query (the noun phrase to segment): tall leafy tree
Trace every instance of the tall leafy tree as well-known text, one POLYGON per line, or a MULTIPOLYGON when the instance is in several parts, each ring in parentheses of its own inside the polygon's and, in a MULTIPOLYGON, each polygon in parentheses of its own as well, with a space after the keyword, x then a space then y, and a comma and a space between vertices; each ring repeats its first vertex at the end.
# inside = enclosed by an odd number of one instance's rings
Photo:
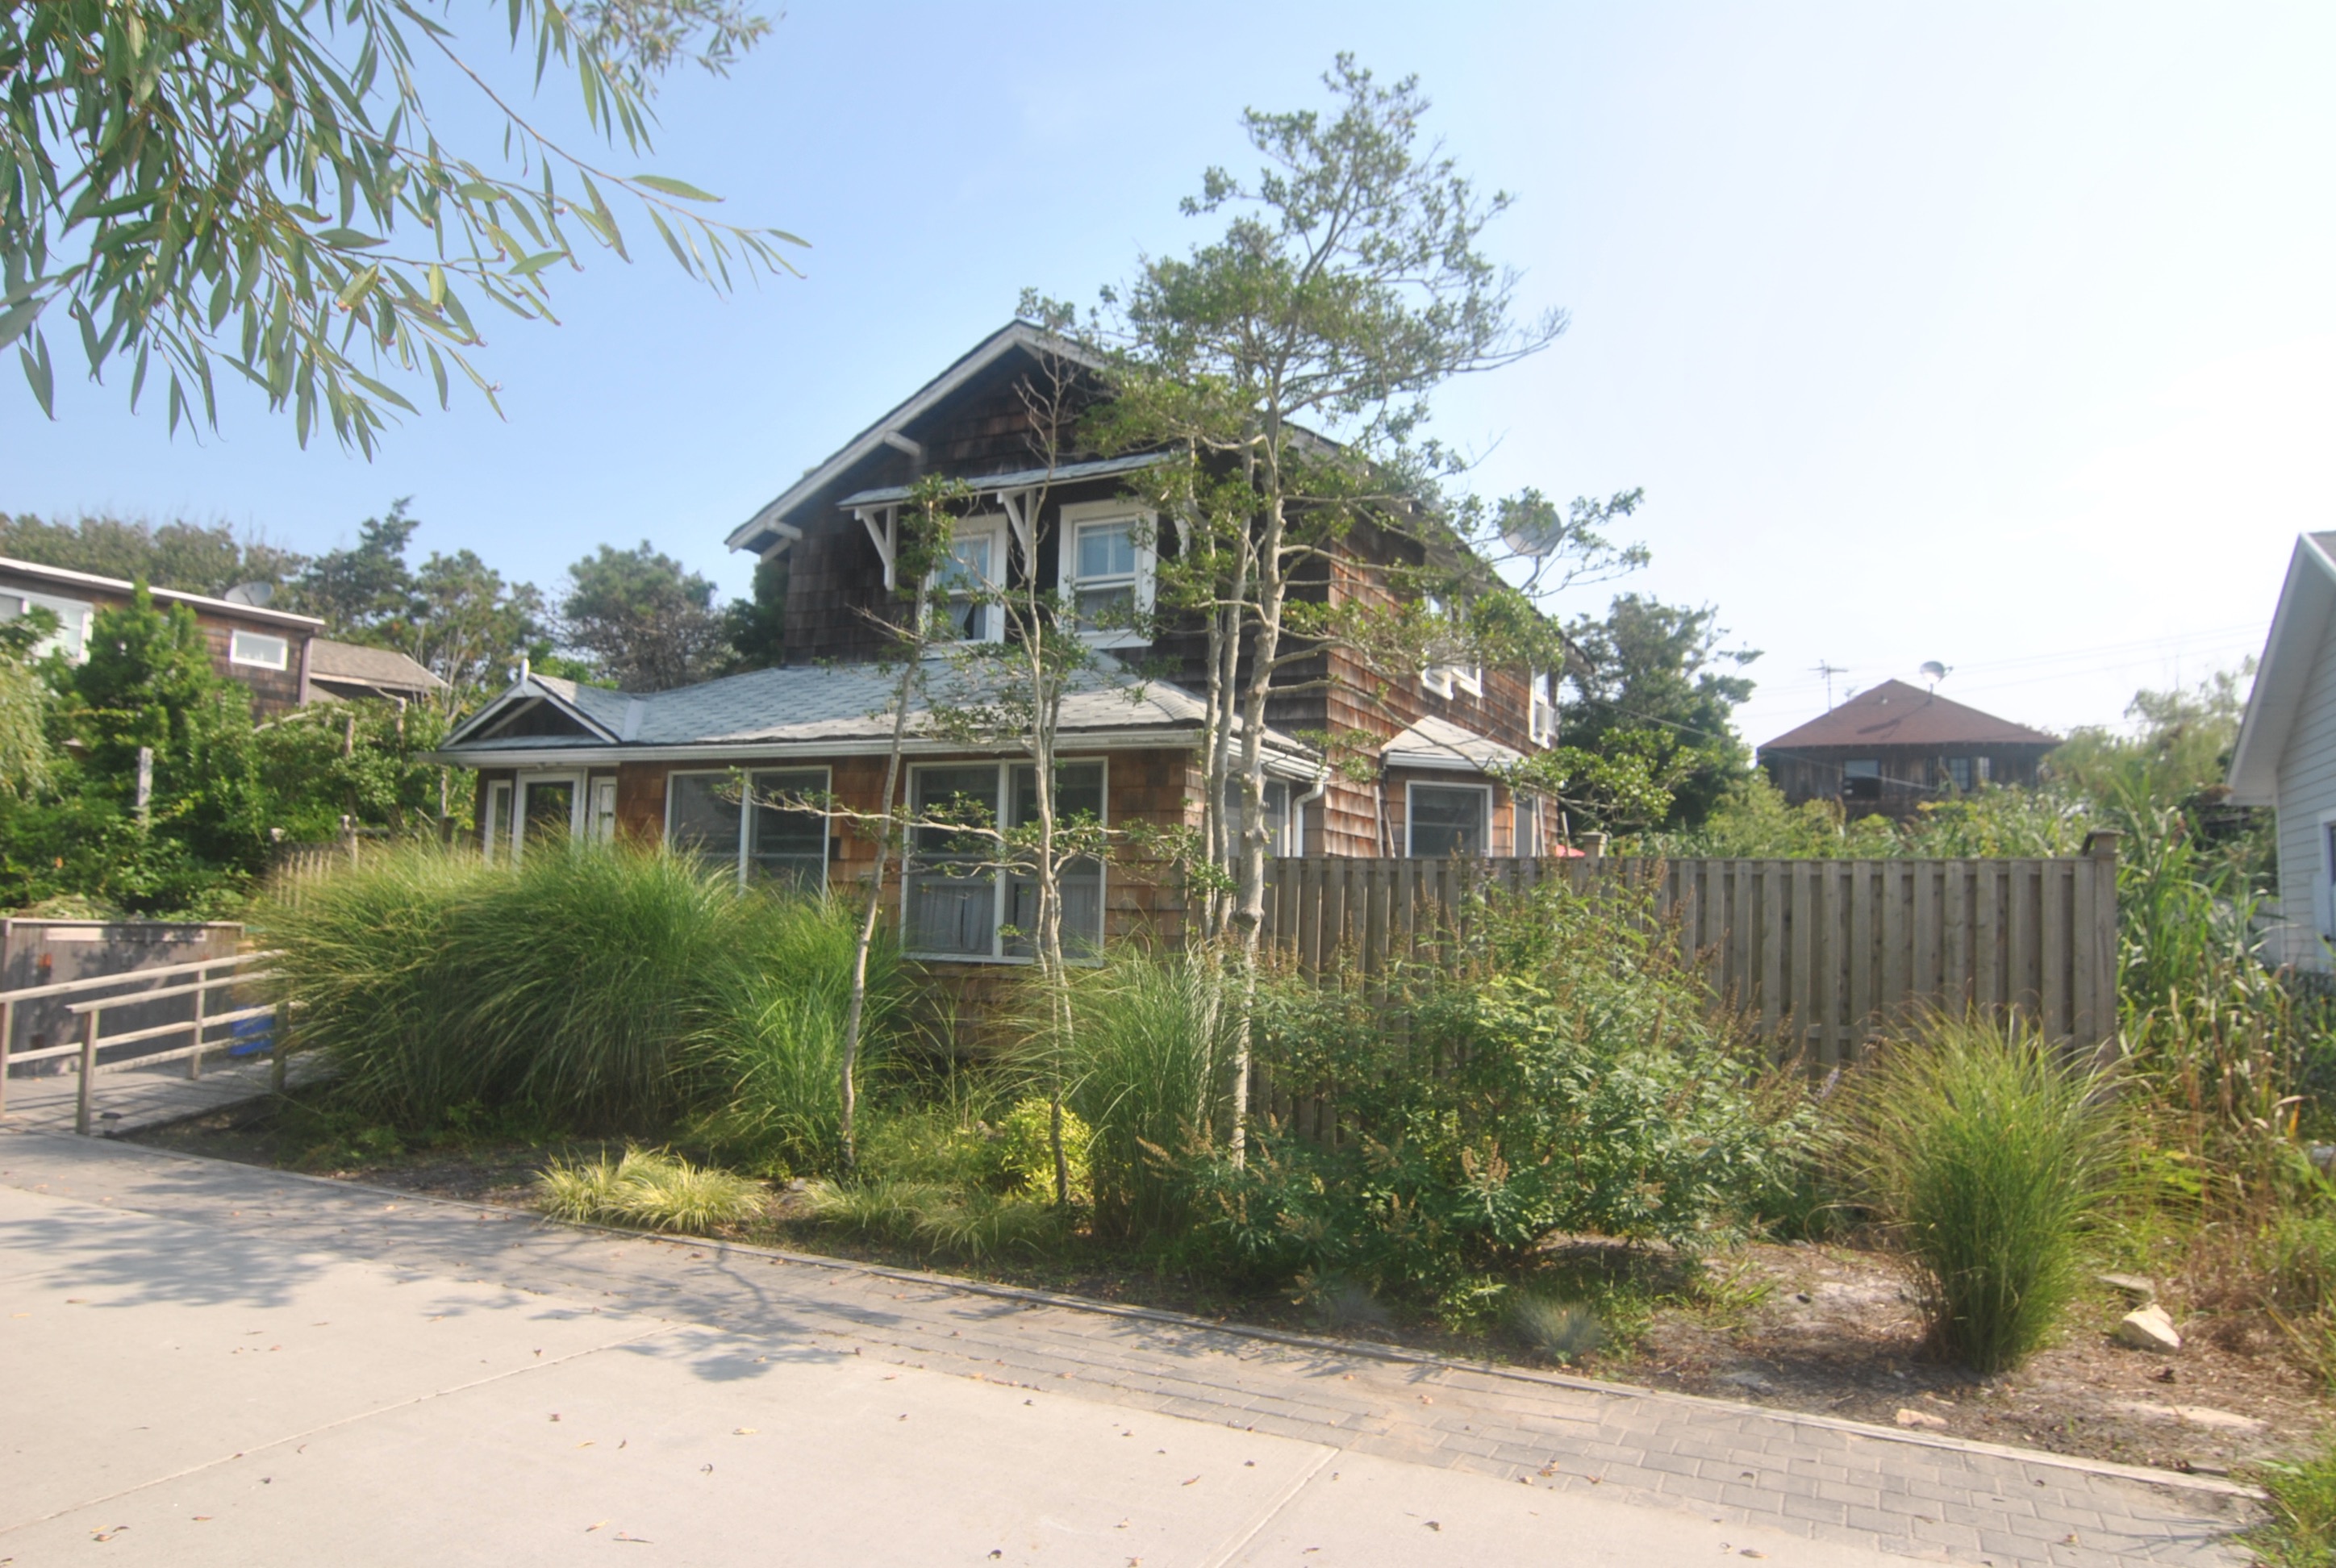
POLYGON ((335 638, 396 647, 404 626, 416 611, 414 580, 405 560, 406 547, 420 521, 407 514, 410 498, 399 498, 384 517, 368 519, 360 524, 358 543, 316 558, 302 570, 287 597, 287 608, 322 618, 335 638))
POLYGON ((1716 609, 1666 605, 1650 596, 1618 595, 1603 618, 1580 618, 1568 627, 1567 699, 1561 706, 1561 728, 1568 745, 1591 758, 1634 759, 1628 784, 1612 784, 1613 797, 1601 806, 1595 786, 1573 798, 1601 827, 1696 827, 1750 767, 1749 752, 1733 727, 1733 714, 1752 694, 1755 683, 1742 672, 1759 654, 1749 648, 1725 649, 1716 609), (1650 782, 1668 794, 1667 807, 1654 822, 1646 821, 1648 796, 1630 789, 1650 782))
POLYGON ((433 553, 414 575, 414 609, 402 649, 449 684, 449 702, 456 708, 501 684, 522 653, 547 643, 542 596, 531 583, 508 582, 467 548, 451 554, 433 553))
MULTIPOLYGON (((597 248, 628 256, 614 201, 647 218, 686 275, 726 289, 734 269, 787 271, 784 232, 719 222, 706 212, 715 197, 668 176, 619 173, 553 141, 490 76, 451 24, 454 9, 397 0, 25 0, 0 8, 0 350, 15 344, 34 398, 54 414, 53 339, 79 343, 92 376, 126 359, 133 407, 152 376, 165 383, 170 427, 191 416, 214 422, 219 366, 258 385, 276 409, 290 405, 302 443, 322 421, 345 443, 370 454, 390 409, 414 410, 394 382, 428 377, 442 405, 458 372, 493 404, 496 388, 470 358, 483 341, 471 307, 492 303, 530 319, 554 320, 547 274, 597 248), (457 109, 501 122, 501 154, 441 141, 457 109), (423 90, 449 82, 460 105, 423 90)), ((504 24, 509 48, 533 60, 535 83, 572 73, 580 109, 598 139, 632 157, 649 149, 656 85, 681 60, 720 73, 769 27, 734 0, 512 0, 504 24)))
POLYGON ((785 608, 789 581, 789 562, 783 553, 757 562, 750 598, 731 603, 725 611, 726 638, 738 667, 745 669, 774 667, 785 662, 785 608))
POLYGON ((624 690, 667 690, 719 674, 731 658, 725 618, 715 608, 715 584, 644 541, 636 549, 623 551, 606 545, 569 568, 570 586, 559 611, 560 638, 624 690))

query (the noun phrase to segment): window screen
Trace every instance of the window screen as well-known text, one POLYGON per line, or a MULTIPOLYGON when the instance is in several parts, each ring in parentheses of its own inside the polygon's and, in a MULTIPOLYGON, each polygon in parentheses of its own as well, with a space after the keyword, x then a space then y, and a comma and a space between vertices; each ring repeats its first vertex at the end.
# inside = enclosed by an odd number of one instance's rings
POLYGON ((756 803, 753 816, 753 839, 747 849, 749 874, 759 880, 788 885, 815 894, 824 890, 829 832, 826 813, 810 807, 771 804, 770 801, 805 800, 822 795, 829 785, 824 769, 760 772, 751 775, 756 803))
POLYGON ((1457 855, 1484 855, 1488 849, 1489 793, 1478 788, 1413 784, 1409 790, 1410 814, 1409 853, 1414 858, 1441 858, 1457 855))

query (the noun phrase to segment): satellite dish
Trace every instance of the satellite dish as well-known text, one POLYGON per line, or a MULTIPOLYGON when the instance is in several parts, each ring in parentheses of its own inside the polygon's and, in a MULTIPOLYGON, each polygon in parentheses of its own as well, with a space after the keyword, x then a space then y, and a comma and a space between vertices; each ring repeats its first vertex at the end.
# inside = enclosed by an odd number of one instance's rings
POLYGON ((266 608, 271 603, 276 590, 274 585, 262 581, 253 581, 237 585, 229 589, 223 597, 227 601, 258 608, 266 608))
POLYGON ((1949 674, 1949 667, 1939 661, 1933 660, 1923 663, 1918 672, 1934 687, 1949 674))
POLYGON ((1531 503, 1509 502, 1503 505, 1502 534, 1504 541, 1517 554, 1540 559, 1553 553, 1566 540, 1566 521, 1554 506, 1536 501, 1531 503))

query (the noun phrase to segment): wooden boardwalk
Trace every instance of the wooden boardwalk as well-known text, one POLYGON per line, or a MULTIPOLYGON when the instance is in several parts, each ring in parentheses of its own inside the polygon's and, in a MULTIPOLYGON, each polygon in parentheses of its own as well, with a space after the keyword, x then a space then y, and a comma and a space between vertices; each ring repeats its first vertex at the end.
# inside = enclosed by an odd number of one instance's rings
MULTIPOLYGON (((270 1061, 261 1057, 208 1065, 201 1078, 189 1078, 183 1063, 104 1071, 93 1082, 93 1132, 102 1136, 115 1136, 223 1110, 265 1097, 272 1093, 270 1061)), ((14 1074, 7 1081, 5 1112, 0 1114, 0 1126, 12 1131, 73 1132, 78 1075, 69 1070, 35 1076, 14 1074)), ((322 1064, 296 1057, 287 1062, 287 1078, 295 1085, 311 1080, 322 1064)))

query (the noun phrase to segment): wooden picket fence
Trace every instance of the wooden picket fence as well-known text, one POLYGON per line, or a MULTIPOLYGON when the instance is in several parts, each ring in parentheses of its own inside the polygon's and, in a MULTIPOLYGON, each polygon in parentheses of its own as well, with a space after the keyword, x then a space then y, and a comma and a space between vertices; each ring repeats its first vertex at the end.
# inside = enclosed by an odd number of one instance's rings
POLYGON ((1286 858, 1270 867, 1266 930, 1302 973, 1377 972, 1395 958, 1428 956, 1465 930, 1471 907, 1487 888, 1518 891, 1559 880, 1579 891, 1638 884, 1651 892, 1655 913, 1674 932, 1682 961, 1705 975, 1716 1003, 1737 1012, 1779 1049, 1825 1066, 1852 1057, 1879 1031, 1922 1008, 2018 1015, 2057 1040, 2091 1047, 2116 1030, 2116 834, 2095 833, 2081 858, 1937 860, 1517 859, 1494 861, 1286 858))

